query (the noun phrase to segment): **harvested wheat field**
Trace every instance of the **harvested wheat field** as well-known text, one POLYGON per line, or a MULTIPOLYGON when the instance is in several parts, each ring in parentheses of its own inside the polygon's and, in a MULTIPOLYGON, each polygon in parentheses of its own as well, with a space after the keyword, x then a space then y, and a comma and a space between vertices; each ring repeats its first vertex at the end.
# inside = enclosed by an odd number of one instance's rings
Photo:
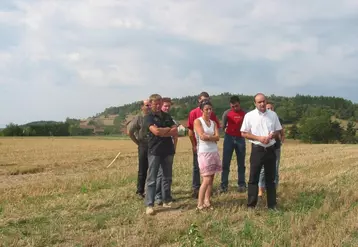
MULTIPOLYGON (((278 189, 278 203, 280 208, 279 212, 268 212, 265 208, 265 202, 261 202, 257 210, 249 211, 245 208, 247 194, 236 193, 236 168, 233 160, 230 176, 231 187, 229 194, 213 196, 214 211, 195 213, 196 200, 190 198, 191 188, 192 164, 191 150, 188 138, 179 138, 178 151, 174 161, 173 197, 177 199, 178 209, 165 210, 158 207, 159 211, 156 216, 146 216, 144 202, 135 196, 137 169, 136 146, 129 140, 82 138, 1 138, 0 144, 0 246, 358 246, 358 145, 310 145, 289 141, 283 146, 280 173, 280 185, 278 189), (121 154, 111 167, 105 168, 120 150, 121 154)), ((250 167, 248 161, 250 149, 247 144, 246 166, 250 167)), ((220 177, 216 176, 214 190, 217 190, 220 177)))

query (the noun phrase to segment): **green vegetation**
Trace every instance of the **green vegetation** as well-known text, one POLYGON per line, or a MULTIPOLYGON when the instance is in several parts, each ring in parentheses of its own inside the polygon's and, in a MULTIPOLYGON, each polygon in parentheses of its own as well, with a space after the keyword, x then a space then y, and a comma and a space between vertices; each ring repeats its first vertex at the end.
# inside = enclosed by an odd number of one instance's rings
MULTIPOLYGON (((356 133, 356 123, 358 119, 358 105, 348 100, 338 97, 332 97, 301 95, 298 94, 294 97, 288 97, 271 95, 267 99, 275 104, 276 111, 287 127, 286 129, 288 138, 298 139, 308 143, 357 143, 358 139, 356 133)), ((21 126, 11 123, 4 129, 0 132, 0 136, 87 136, 95 134, 108 135, 116 135, 124 134, 125 124, 128 116, 139 112, 140 106, 140 101, 121 106, 107 108, 102 112, 97 114, 88 121, 86 127, 80 125, 80 120, 76 119, 67 118, 65 122, 42 121, 29 123, 25 125, 21 126), (110 115, 114 116, 110 125, 103 123, 103 119, 107 119, 110 115)), ((173 99, 174 104, 171 110, 171 114, 175 120, 185 120, 191 110, 197 106, 197 95, 173 99)), ((218 95, 212 95, 211 99, 216 114, 220 119, 224 111, 228 109, 229 105, 229 99, 234 94, 228 93, 223 93, 218 95)), ((253 96, 249 95, 239 95, 241 102, 241 107, 246 111, 254 110, 253 96)))

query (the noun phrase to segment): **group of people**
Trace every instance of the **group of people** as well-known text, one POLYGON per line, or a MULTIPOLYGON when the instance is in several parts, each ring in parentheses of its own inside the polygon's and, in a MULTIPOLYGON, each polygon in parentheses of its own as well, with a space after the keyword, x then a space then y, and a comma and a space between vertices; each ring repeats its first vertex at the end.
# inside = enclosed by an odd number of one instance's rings
MULTIPOLYGON (((278 170, 280 158, 280 150, 281 144, 284 140, 284 132, 280 120, 274 111, 273 104, 267 101, 264 94, 259 93, 254 96, 255 109, 247 113, 240 107, 240 100, 238 96, 232 96, 229 103, 231 108, 224 112, 222 118, 222 127, 214 111, 208 92, 201 92, 198 98, 198 106, 189 113, 187 125, 189 137, 192 145, 193 159, 192 196, 198 200, 196 211, 213 209, 211 201, 214 177, 216 173, 221 173, 221 182, 219 192, 224 193, 228 192, 230 166, 234 149, 237 157, 238 175, 238 192, 243 193, 248 191, 248 208, 254 208, 266 189, 267 193, 267 205, 269 209, 276 209, 276 189, 278 182, 278 170), (245 176, 245 161, 246 147, 245 138, 249 140, 252 146, 250 158, 250 174, 247 186, 245 176), (223 146, 222 160, 219 152, 218 143, 220 139, 219 131, 220 127, 225 132, 223 146)), ((172 103, 170 98, 163 98, 158 94, 152 94, 148 100, 141 101, 141 112, 127 126, 128 135, 138 146, 138 156, 139 164, 136 194, 145 201, 147 215, 155 215, 154 204, 169 208, 174 206, 174 199, 171 192, 173 164, 178 138, 178 125, 169 113, 172 103)))

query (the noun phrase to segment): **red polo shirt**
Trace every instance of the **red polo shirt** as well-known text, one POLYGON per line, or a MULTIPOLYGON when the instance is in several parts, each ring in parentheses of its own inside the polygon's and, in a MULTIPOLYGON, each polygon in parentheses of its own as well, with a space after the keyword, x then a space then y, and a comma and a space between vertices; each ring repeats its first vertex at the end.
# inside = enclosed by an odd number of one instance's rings
MULTIPOLYGON (((194 131, 194 120, 202 116, 202 113, 199 107, 195 108, 196 109, 191 110, 188 117, 187 128, 193 131, 194 131)), ((220 124, 218 119, 214 112, 212 112, 210 116, 210 119, 216 123, 218 127, 219 128, 220 128, 220 124)), ((194 139, 194 142, 196 146, 196 139, 194 139)))
POLYGON ((225 111, 223 115, 223 128, 227 127, 226 128, 225 133, 229 135, 234 136, 241 137, 241 131, 240 131, 243 121, 244 117, 246 113, 242 110, 240 110, 237 112, 233 111, 235 110, 230 109, 230 110, 225 111))

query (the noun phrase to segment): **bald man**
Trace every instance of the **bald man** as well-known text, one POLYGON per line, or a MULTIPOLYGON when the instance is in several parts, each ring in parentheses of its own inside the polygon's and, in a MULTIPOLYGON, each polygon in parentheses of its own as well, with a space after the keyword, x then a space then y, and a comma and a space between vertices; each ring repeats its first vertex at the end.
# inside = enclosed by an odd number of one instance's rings
POLYGON ((267 195, 267 205, 269 209, 276 209, 276 189, 275 185, 276 161, 275 147, 276 139, 280 133, 282 128, 277 115, 274 111, 268 110, 266 108, 267 101, 265 95, 261 93, 257 93, 254 98, 254 101, 256 108, 245 115, 241 129, 242 136, 248 139, 252 146, 250 161, 250 172, 248 186, 248 202, 247 204, 248 208, 255 208, 258 200, 258 185, 261 170, 264 166, 267 195))
POLYGON ((136 193, 142 200, 145 196, 145 184, 147 176, 148 164, 148 147, 147 130, 143 124, 144 117, 148 114, 150 107, 149 100, 143 100, 141 103, 141 113, 137 114, 133 119, 127 126, 128 134, 131 139, 138 147, 138 163, 139 161, 138 168, 137 189, 136 193))

